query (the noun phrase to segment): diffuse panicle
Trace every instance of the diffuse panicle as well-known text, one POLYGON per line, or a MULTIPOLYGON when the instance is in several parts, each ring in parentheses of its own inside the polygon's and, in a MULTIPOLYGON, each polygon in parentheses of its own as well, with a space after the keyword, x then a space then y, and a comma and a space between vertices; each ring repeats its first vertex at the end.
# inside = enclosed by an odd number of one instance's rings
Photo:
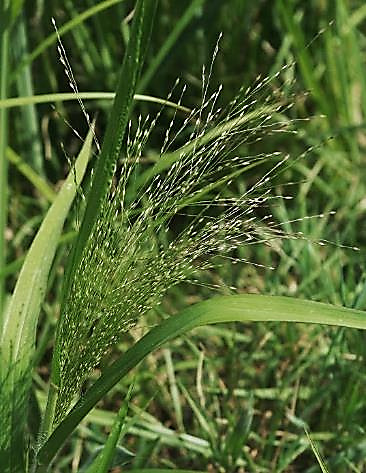
POLYGON ((217 106, 222 88, 209 95, 208 84, 211 68, 203 83, 202 106, 191 111, 180 125, 175 113, 163 136, 159 159, 141 182, 136 177, 137 167, 141 165, 145 145, 155 126, 161 112, 154 118, 139 118, 135 132, 130 122, 125 156, 122 162, 84 252, 65 304, 56 342, 60 348, 60 382, 55 423, 63 418, 82 383, 110 348, 117 343, 121 335, 137 322, 142 315, 158 304, 169 288, 185 280, 190 280, 211 265, 210 258, 217 255, 227 257, 241 244, 266 241, 283 235, 282 231, 265 217, 256 215, 256 208, 265 206, 270 197, 268 180, 288 158, 279 151, 241 156, 241 150, 277 132, 293 132, 293 121, 284 118, 284 112, 291 106, 278 94, 270 91, 271 78, 259 79, 253 87, 239 93, 224 111, 217 106), (270 170, 238 197, 227 197, 224 191, 236 177, 264 161, 272 162, 270 170), (178 231, 173 222, 182 215, 185 225, 178 231), (174 151, 175 143, 188 135, 184 145, 174 151))

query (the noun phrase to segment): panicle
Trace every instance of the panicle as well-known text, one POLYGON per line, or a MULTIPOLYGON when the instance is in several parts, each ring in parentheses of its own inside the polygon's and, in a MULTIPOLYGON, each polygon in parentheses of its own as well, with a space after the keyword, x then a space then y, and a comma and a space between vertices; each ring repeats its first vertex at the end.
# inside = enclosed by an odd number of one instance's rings
MULTIPOLYGON (((246 261, 232 254, 240 245, 266 241, 283 236, 284 232, 270 221, 271 216, 257 217, 256 210, 267 205, 270 198, 270 179, 289 158, 278 151, 242 156, 238 151, 265 139, 272 133, 291 132, 294 122, 283 117, 290 106, 280 95, 269 90, 271 78, 259 79, 251 89, 241 90, 225 110, 218 107, 222 87, 210 95, 208 85, 213 66, 203 75, 202 104, 178 124, 177 111, 163 134, 159 157, 142 182, 136 177, 142 164, 145 145, 160 116, 161 111, 154 117, 138 118, 136 125, 129 123, 126 154, 119 167, 118 172, 83 254, 82 259, 66 301, 57 341, 61 347, 60 365, 61 383, 56 409, 56 424, 63 418, 84 381, 106 353, 139 318, 159 303, 168 289, 181 282, 194 280, 201 271, 212 266, 212 257, 219 256, 230 258, 233 262, 246 261), (237 197, 227 197, 227 190, 236 178, 264 161, 272 163, 269 171, 237 197), (175 151, 175 144, 184 139, 186 143, 175 151), (181 229, 180 220, 185 224, 181 229)), ((183 86, 178 102, 182 102, 185 90, 183 86)))

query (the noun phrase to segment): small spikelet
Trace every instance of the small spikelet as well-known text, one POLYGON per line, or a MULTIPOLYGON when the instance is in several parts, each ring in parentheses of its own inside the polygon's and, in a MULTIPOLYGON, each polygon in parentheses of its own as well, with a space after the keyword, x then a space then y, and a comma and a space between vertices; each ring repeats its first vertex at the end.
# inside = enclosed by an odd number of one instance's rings
MULTIPOLYGON (((142 315, 158 304, 168 289, 181 282, 195 279, 199 272, 210 267, 212 256, 229 256, 239 245, 266 241, 283 236, 284 232, 276 225, 270 226, 270 217, 256 217, 255 212, 258 207, 265 207, 269 200, 269 180, 289 158, 277 151, 241 157, 236 151, 240 145, 256 143, 272 133, 293 131, 293 121, 284 120, 283 113, 291 106, 276 93, 268 92, 271 78, 259 79, 253 87, 239 93, 224 111, 216 107, 223 87, 209 96, 208 83, 212 66, 203 80, 202 105, 188 115, 181 125, 173 127, 175 116, 163 135, 160 159, 156 165, 147 182, 140 184, 131 202, 130 188, 136 177, 134 172, 142 157, 145 145, 159 117, 139 119, 135 133, 130 123, 127 141, 127 152, 119 171, 118 183, 113 186, 104 204, 86 248, 66 302, 57 340, 61 352, 60 361, 61 380, 55 422, 62 420, 85 379, 124 332, 136 323, 142 315), (221 193, 236 177, 259 163, 269 160, 273 163, 269 171, 237 198, 225 198, 221 193), (178 232, 173 220, 183 214, 187 226, 178 232), (176 141, 187 134, 189 138, 185 145, 173 152, 176 141)), ((181 102, 185 88, 183 87, 179 102, 181 102)), ((233 262, 245 261, 234 257, 233 262)))

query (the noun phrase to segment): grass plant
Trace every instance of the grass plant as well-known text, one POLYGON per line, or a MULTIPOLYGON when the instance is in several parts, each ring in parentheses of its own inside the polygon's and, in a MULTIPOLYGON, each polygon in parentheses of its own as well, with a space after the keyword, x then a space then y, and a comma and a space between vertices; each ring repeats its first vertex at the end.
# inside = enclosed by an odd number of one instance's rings
MULTIPOLYGON (((364 38, 359 30, 362 6, 351 13, 345 0, 337 0, 334 11, 310 1, 308 6, 282 0, 273 7, 280 25, 274 72, 256 78, 249 87, 239 78, 227 77, 225 87, 211 88, 218 67, 224 72, 229 65, 216 48, 201 77, 187 77, 193 87, 200 82, 200 92, 189 105, 185 87, 177 81, 167 99, 155 99, 161 95, 160 82, 154 82, 156 68, 176 61, 168 53, 188 46, 187 58, 201 57, 186 41, 199 16, 209 45, 208 23, 216 6, 204 1, 192 1, 184 11, 172 4, 163 15, 158 11, 153 34, 156 0, 138 0, 134 6, 132 24, 123 23, 122 34, 128 41, 109 118, 99 120, 106 129, 100 150, 96 130, 82 101, 92 95, 80 91, 60 36, 70 30, 77 44, 87 44, 94 32, 81 22, 110 8, 128 14, 128 2, 104 1, 79 15, 69 1, 64 7, 77 15, 28 55, 26 49, 13 77, 58 38, 62 66, 83 114, 88 134, 80 153, 57 195, 45 176, 47 165, 36 157, 31 168, 14 150, 19 143, 7 142, 7 108, 71 97, 53 92, 43 97, 18 84, 31 97, 8 99, 9 71, 2 66, 0 108, 2 229, 7 229, 7 156, 36 191, 52 203, 26 254, 19 255, 12 243, 7 250, 15 262, 1 265, 2 315, 0 381, 0 463, 6 472, 80 471, 105 473, 116 463, 125 471, 217 471, 290 472, 299 467, 304 471, 361 471, 365 467, 362 417, 366 409, 362 397, 365 317, 365 278, 357 247, 364 247, 364 233, 358 232, 364 207, 364 186, 361 179, 363 148, 364 84, 361 78, 364 38), (164 18, 180 18, 153 60, 146 46, 164 32, 164 18), (306 38, 302 23, 309 9, 319 9, 324 24, 315 24, 316 41, 306 38), (161 108, 156 114, 144 115, 147 104, 133 99, 146 97, 161 108), (314 67, 317 60, 331 70, 332 82, 327 89, 323 68, 314 67), (94 138, 97 156, 89 165, 94 170, 86 172, 94 138), (60 237, 69 213, 72 232, 60 237), (71 249, 64 263, 63 241, 71 241, 71 249), (4 280, 23 261, 18 278, 4 280), (151 96, 136 96, 136 92, 151 86, 151 96), (322 449, 324 461, 314 442, 334 446, 322 449), (231 82, 237 83, 239 92, 230 97, 231 82), (333 48, 340 48, 343 54, 334 60, 333 48), (300 94, 302 80, 310 94, 300 94), (335 27, 328 26, 328 16, 335 18, 335 27), (129 372, 139 364, 134 379, 129 372), (119 413, 111 416, 110 406, 119 413), (5 293, 13 285, 11 297, 5 293)), ((100 59, 96 47, 79 52, 83 70, 98 74, 98 61, 110 69, 117 65, 111 51, 117 43, 103 35, 103 16, 94 18, 95 33, 102 42, 100 59)), ((23 3, 4 6, 1 55, 3 65, 8 63, 8 40, 23 3)), ((230 0, 231 13, 220 3, 218 22, 234 21, 238 11, 261 15, 260 5, 244 6, 239 1, 230 0)), ((37 197, 30 203, 20 197, 9 205, 8 216, 15 229, 19 223, 14 207, 31 216, 37 197)), ((39 133, 33 108, 32 116, 18 115, 34 134, 39 133)), ((55 83, 49 55, 44 57, 45 82, 55 83)), ((248 71, 262 72, 254 57, 248 58, 248 71)), ((262 46, 272 58, 274 49, 263 33, 262 46)), ((4 256, 6 232, 2 232, 1 249, 4 256)), ((15 241, 21 241, 23 232, 19 228, 15 241)), ((92 97, 107 97, 103 91, 92 97)))

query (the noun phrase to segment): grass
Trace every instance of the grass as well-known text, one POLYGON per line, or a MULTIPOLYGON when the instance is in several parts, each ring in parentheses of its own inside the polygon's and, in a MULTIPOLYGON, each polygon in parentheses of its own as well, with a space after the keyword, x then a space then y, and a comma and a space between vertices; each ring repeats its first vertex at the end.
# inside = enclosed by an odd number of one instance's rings
MULTIPOLYGON (((272 232, 291 234, 298 237, 271 240, 263 223, 257 230, 257 239, 267 243, 238 247, 231 256, 242 263, 224 260, 207 272, 197 272, 195 285, 184 282, 169 288, 160 305, 142 315, 137 326, 118 339, 118 343, 81 384, 87 399, 99 400, 96 378, 130 356, 128 350, 151 326, 179 321, 170 315, 183 312, 193 303, 208 304, 217 291, 225 295, 254 293, 288 296, 365 310, 364 231, 365 187, 364 180, 365 66, 364 7, 361 2, 294 2, 284 1, 255 3, 234 0, 160 4, 140 86, 151 97, 165 97, 179 75, 189 86, 181 101, 178 87, 169 99, 193 110, 201 101, 201 65, 208 64, 220 31, 223 37, 210 79, 212 90, 223 84, 217 107, 227 104, 238 89, 253 84, 258 74, 271 75, 287 64, 281 76, 270 81, 266 94, 257 93, 258 105, 269 95, 282 102, 272 121, 288 123, 282 132, 256 135, 259 140, 240 141, 234 153, 243 156, 269 155, 275 151, 294 157, 270 176, 274 196, 257 210, 258 224, 268 211, 273 214, 272 232), (341 245, 361 248, 358 253, 341 245), (325 31, 308 45, 323 27, 325 31)), ((242 323, 201 327, 172 341, 143 360, 137 369, 112 386, 99 404, 81 423, 80 403, 72 413, 79 426, 59 455, 54 471, 78 471, 98 447, 106 444, 107 434, 132 382, 135 390, 127 414, 127 428, 121 444, 136 455, 128 458, 123 471, 145 468, 192 469, 196 471, 313 472, 327 468, 332 472, 365 470, 364 423, 364 332, 358 330, 272 322, 242 323)), ((70 2, 58 2, 58 10, 46 11, 40 2, 35 13, 26 1, 25 8, 31 12, 24 24, 28 40, 27 49, 38 53, 25 57, 21 65, 33 63, 34 104, 38 95, 70 91, 52 42, 50 15, 55 16, 80 92, 99 91, 101 95, 114 89, 119 65, 128 37, 135 37, 127 18, 134 2, 111 2, 92 7, 85 1, 78 12, 70 2)), ((74 155, 80 143, 68 126, 45 104, 38 104, 37 113, 42 120, 38 129, 26 125, 26 117, 14 108, 10 115, 10 127, 32 129, 38 142, 51 143, 51 160, 43 160, 44 176, 31 161, 32 170, 20 165, 29 150, 17 133, 9 135, 10 158, 8 220, 5 233, 8 265, 0 265, 7 299, 14 288, 19 260, 23 258, 46 210, 44 197, 50 201, 68 166, 60 143, 65 143, 68 155, 74 155)), ((161 115, 131 175, 133 184, 120 189, 129 205, 146 177, 157 186, 156 172, 168 173, 172 165, 178 179, 184 169, 174 148, 159 162, 159 152, 171 123, 171 137, 188 115, 150 103, 138 102, 130 113, 133 138, 140 114, 161 115)), ((36 357, 39 365, 32 376, 36 403, 44 413, 56 320, 65 304, 63 269, 65 265, 65 239, 59 244, 47 284, 47 296, 42 303, 36 357)), ((220 190, 226 202, 247 193, 281 158, 255 160, 242 172, 224 173, 203 184, 198 196, 187 193, 180 204, 200 212, 197 199, 211 200, 220 190)), ((171 225, 166 237, 162 231, 154 241, 157 258, 167 253, 167 246, 192 219, 184 214, 164 221, 163 210, 170 218, 175 212, 161 200, 155 195, 155 211, 162 220, 157 225, 171 225)), ((81 118, 80 106, 65 102, 55 107, 84 136, 87 129, 81 118)), ((64 231, 76 230, 73 221, 84 214, 84 196, 96 195, 87 181, 64 231)), ((205 143, 193 142, 184 152, 197 152, 215 142, 219 129, 206 127, 205 143)), ((90 108, 100 106, 96 132, 102 137, 107 121, 108 102, 90 102, 90 108)), ((67 438, 70 416, 54 431, 55 449, 67 438)), ((150 206, 152 189, 146 184, 135 212, 150 206)), ((17 94, 14 80, 21 69, 12 68, 12 82, 1 100, 17 94)), ((7 163, 3 158, 1 196, 5 210, 7 163)), ((255 116, 245 118, 239 132, 249 123, 258 125, 263 117, 257 107, 255 116)), ((145 257, 137 274, 130 269, 127 280, 134 282, 151 260, 145 257)), ((89 229, 80 240, 84 246, 102 196, 92 207, 89 229)), ((183 146, 192 127, 176 138, 175 149, 183 146)), ((133 225, 140 220, 133 211, 124 217, 133 225)), ((112 173, 108 171, 101 187, 105 190, 112 173)), ((51 441, 40 455, 51 455, 51 441)), ((156 229, 152 225, 145 234, 152 238, 156 229)), ((130 159, 136 159, 132 139, 130 159)), ((124 171, 120 162, 116 171, 122 176, 124 171)), ((77 271, 77 262, 68 274, 77 271)), ((9 112, 1 108, 2 118, 9 112)), ((219 217, 214 208, 210 216, 219 217)))
MULTIPOLYGON (((0 113, 0 182, 2 191, 0 201, 0 259, 2 268, 5 264, 6 259, 5 240, 5 232, 7 217, 7 201, 8 197, 7 184, 7 161, 5 158, 7 144, 8 116, 6 109, 2 109, 0 113)), ((1 22, 1 49, 0 54, 1 62, 0 85, 0 98, 3 99, 7 98, 8 90, 8 67, 9 45, 9 31, 4 19, 1 22)), ((5 290, 3 281, 0 286, 0 311, 3 312, 5 304, 5 290)), ((8 7, 8 3, 4 2, 2 6, 2 18, 5 19, 5 13, 8 7)))

